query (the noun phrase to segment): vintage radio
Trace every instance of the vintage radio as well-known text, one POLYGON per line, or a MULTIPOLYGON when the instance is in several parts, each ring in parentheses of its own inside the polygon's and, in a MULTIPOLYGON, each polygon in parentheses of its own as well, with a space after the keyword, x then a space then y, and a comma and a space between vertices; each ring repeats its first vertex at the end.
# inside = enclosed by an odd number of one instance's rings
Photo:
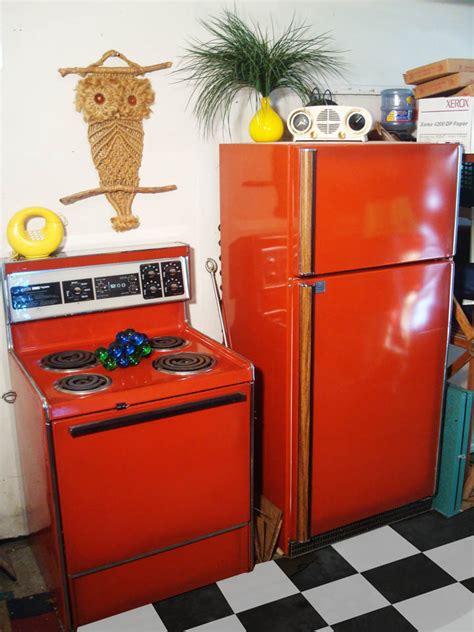
POLYGON ((287 120, 288 129, 293 136, 293 141, 366 141, 368 133, 372 126, 372 117, 369 111, 360 107, 327 105, 323 106, 309 106, 296 109, 291 112, 287 120))

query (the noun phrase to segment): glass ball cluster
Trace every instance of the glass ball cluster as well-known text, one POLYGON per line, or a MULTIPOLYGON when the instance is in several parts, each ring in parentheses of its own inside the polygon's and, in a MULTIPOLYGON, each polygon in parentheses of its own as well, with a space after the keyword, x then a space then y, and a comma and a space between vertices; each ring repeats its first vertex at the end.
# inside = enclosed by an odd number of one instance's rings
POLYGON ((99 347, 95 352, 96 356, 106 370, 113 370, 118 367, 125 368, 138 365, 143 357, 148 357, 151 353, 151 345, 147 336, 143 333, 138 332, 133 329, 128 329, 117 333, 114 341, 107 348, 103 347, 99 347))

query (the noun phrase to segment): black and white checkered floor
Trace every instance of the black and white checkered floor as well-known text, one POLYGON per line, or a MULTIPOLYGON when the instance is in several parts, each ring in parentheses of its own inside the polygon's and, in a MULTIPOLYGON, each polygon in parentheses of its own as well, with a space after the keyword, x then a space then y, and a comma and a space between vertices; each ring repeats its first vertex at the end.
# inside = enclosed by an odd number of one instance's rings
POLYGON ((474 510, 468 510, 449 520, 434 512, 424 514, 348 539, 292 561, 285 558, 257 565, 252 572, 233 577, 199 589, 79 628, 79 632, 181 632, 185 630, 200 632, 366 632, 473 632, 474 625, 474 510))

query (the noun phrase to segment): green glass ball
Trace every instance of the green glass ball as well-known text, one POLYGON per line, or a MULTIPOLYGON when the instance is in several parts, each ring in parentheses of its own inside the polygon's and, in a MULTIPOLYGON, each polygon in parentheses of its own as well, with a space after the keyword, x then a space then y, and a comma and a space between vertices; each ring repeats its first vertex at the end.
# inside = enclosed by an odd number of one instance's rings
POLYGON ((150 355, 152 348, 151 350, 151 346, 149 343, 145 343, 140 346, 139 351, 141 356, 145 357, 149 355, 150 355))
POLYGON ((136 352, 132 354, 128 356, 128 357, 130 364, 130 365, 135 366, 139 364, 141 360, 140 354, 136 352))
POLYGON ((108 352, 106 348, 102 347, 100 347, 96 349, 95 354, 98 359, 98 360, 102 362, 108 356, 108 352))
POLYGON ((115 358, 110 356, 109 356, 103 360, 102 363, 104 367, 108 370, 113 370, 117 368, 117 362, 115 358))

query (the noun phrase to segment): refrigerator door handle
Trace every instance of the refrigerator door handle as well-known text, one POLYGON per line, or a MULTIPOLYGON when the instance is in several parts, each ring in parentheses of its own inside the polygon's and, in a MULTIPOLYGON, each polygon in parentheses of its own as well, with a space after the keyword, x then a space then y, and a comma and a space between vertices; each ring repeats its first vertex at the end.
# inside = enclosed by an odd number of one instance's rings
POLYGON ((315 286, 301 283, 299 287, 299 358, 298 381, 298 460, 297 483, 297 540, 301 542, 308 540, 310 536, 311 492, 310 486, 311 474, 311 446, 312 424, 313 394, 313 335, 314 313, 314 298, 315 286))
POLYGON ((299 211, 300 215, 299 238, 299 276, 309 276, 314 274, 314 265, 315 251, 314 240, 315 206, 315 181, 316 149, 300 149, 300 174, 299 211))

